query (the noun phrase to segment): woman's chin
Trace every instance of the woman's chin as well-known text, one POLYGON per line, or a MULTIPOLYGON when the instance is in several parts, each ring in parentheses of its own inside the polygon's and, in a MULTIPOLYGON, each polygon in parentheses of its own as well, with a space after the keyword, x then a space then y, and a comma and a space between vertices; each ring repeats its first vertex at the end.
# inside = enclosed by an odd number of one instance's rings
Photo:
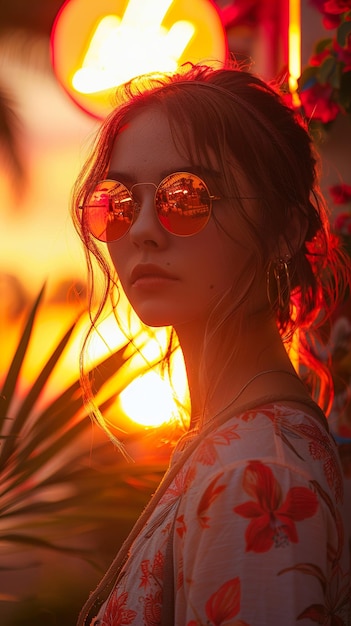
POLYGON ((174 326, 174 320, 173 316, 165 315, 159 313, 161 312, 141 311, 136 311, 137 314, 142 323, 150 327, 157 328, 161 327, 174 326))

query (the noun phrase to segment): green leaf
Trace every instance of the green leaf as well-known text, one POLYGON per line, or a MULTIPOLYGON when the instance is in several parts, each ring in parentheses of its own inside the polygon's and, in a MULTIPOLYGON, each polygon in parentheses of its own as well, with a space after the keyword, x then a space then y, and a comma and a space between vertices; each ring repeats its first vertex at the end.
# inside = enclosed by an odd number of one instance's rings
POLYGON ((340 87, 339 98, 340 105, 344 108, 346 112, 351 113, 351 71, 342 74, 340 87))
POLYGON ((315 47, 315 52, 316 54, 320 54, 322 52, 326 49, 332 49, 332 39, 330 38, 326 38, 318 41, 315 47))
MULTIPOLYGON (((53 543, 44 539, 39 538, 32 535, 12 534, 7 534, 2 537, 3 540, 9 543, 15 543, 21 545, 25 545, 31 547, 45 548, 48 549, 67 554, 71 554, 75 556, 83 557, 87 560, 89 552, 86 550, 79 549, 69 546, 60 546, 53 543)), ((97 566, 92 560, 88 559, 88 562, 95 567, 97 566)))
POLYGON ((21 431, 28 418, 29 414, 39 397, 69 340, 75 327, 74 323, 63 337, 43 368, 17 412, 12 420, 12 425, 8 433, 8 438, 3 447, 0 453, 0 469, 4 466, 16 447, 16 437, 20 436, 21 431))
MULTIPOLYGON (((31 438, 27 437, 24 447, 18 451, 17 456, 18 461, 17 465, 25 463, 29 456, 49 438, 59 434, 65 426, 70 424, 73 418, 77 419, 78 412, 82 407, 82 401, 79 381, 75 381, 68 389, 51 404, 46 409, 42 414, 38 415, 31 429, 31 438)), ((97 391, 129 361, 135 353, 134 348, 131 350, 128 344, 109 357, 97 368, 97 374, 95 377, 95 390, 97 391)), ((113 391, 113 396, 107 399, 99 409, 105 410, 114 402, 116 397, 120 392, 135 376, 135 371, 120 385, 116 384, 113 391)), ((88 427, 90 422, 86 422, 88 427)))
POLYGON ((63 434, 59 439, 36 455, 29 459, 23 464, 20 467, 16 466, 14 471, 10 474, 10 478, 17 476, 10 485, 5 488, 0 495, 2 496, 6 495, 9 491, 18 487, 34 476, 38 471, 43 469, 44 465, 58 455, 58 453, 65 449, 65 447, 75 439, 86 429, 87 425, 86 421, 81 422, 73 425, 71 429, 63 434))
MULTIPOLYGON (((29 458, 45 445, 45 443, 56 436, 57 444, 60 444, 60 433, 64 432, 67 427, 71 428, 77 420, 73 420, 74 417, 82 407, 82 401, 80 396, 75 400, 72 398, 71 402, 61 407, 60 410, 52 414, 49 410, 38 416, 35 426, 28 434, 23 443, 19 440, 16 452, 16 466, 19 467, 27 462, 29 458)), ((86 416, 82 416, 81 420, 86 419, 86 428, 90 423, 86 416)))
POLYGON ((299 91, 302 91, 305 84, 313 78, 315 78, 317 74, 318 68, 316 67, 306 67, 303 71, 299 79, 298 80, 299 91))
MULTIPOLYGON (((93 368, 90 373, 93 375, 93 388, 95 395, 99 392, 108 379, 112 378, 121 370, 122 366, 132 359, 140 350, 134 347, 132 343, 128 342, 97 366, 93 368)), ((129 378, 127 385, 133 377, 137 377, 136 369, 133 369, 133 373, 129 378)), ((143 365, 139 367, 140 371, 144 371, 147 365, 143 365)), ((122 382, 121 389, 125 387, 125 383, 122 382)))
POLYGON ((339 88, 340 82, 340 68, 336 61, 335 57, 329 56, 322 62, 318 69, 317 76, 319 82, 324 85, 330 84, 334 88, 339 88))
POLYGON ((54 399, 52 401, 37 417, 32 429, 33 432, 44 430, 42 437, 45 437, 45 431, 50 432, 52 428, 55 428, 55 422, 59 422, 61 419, 61 427, 70 423, 72 419, 79 409, 82 408, 82 396, 79 381, 75 381, 63 392, 54 399))
POLYGON ((348 38, 351 33, 351 21, 345 21, 338 27, 337 32, 337 41, 338 43, 341 47, 345 47, 347 44, 348 38))
MULTIPOLYGON (((11 418, 3 412, 1 424, 5 427, 0 433, 1 449, 0 491, 0 517, 3 521, 0 539, 3 544, 25 544, 34 548, 44 547, 68 553, 71 547, 57 545, 68 533, 97 532, 116 524, 116 507, 120 506, 118 521, 124 529, 131 524, 145 505, 149 496, 155 489, 166 469, 163 462, 157 463, 157 443, 149 447, 156 450, 154 466, 130 464, 117 454, 112 444, 99 431, 98 436, 94 433, 94 463, 91 456, 89 430, 91 422, 84 408, 79 379, 75 381, 39 412, 37 404, 63 353, 67 349, 75 324, 73 324, 55 347, 18 408, 13 408, 10 425, 4 421, 11 418)), ((101 411, 107 411, 115 401, 117 396, 136 376, 147 368, 139 358, 135 363, 132 358, 141 350, 129 342, 108 356, 88 373, 92 380, 94 396, 101 411)), ((6 398, 2 408, 9 408, 21 374, 21 368, 28 348, 42 295, 40 293, 31 311, 11 365, 4 387, 6 398)), ((130 437, 123 434, 122 438, 134 445, 145 432, 141 429, 130 437)), ((83 558, 89 559, 89 552, 83 558)))
POLYGON ((0 394, 2 399, 0 418, 0 431, 2 430, 4 421, 10 405, 18 380, 19 375, 31 336, 37 310, 42 299, 45 289, 45 284, 40 291, 38 296, 30 313, 21 338, 16 351, 0 394))

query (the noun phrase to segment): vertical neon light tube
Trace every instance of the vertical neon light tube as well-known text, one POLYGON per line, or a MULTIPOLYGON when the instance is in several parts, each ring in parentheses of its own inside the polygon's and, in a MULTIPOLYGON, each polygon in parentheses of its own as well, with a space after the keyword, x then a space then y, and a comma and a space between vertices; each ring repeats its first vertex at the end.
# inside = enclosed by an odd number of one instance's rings
POLYGON ((288 60, 289 82, 289 88, 293 99, 293 103, 298 106, 300 104, 297 89, 298 85, 297 81, 301 73, 301 9, 300 0, 289 0, 289 15, 288 38, 288 60))

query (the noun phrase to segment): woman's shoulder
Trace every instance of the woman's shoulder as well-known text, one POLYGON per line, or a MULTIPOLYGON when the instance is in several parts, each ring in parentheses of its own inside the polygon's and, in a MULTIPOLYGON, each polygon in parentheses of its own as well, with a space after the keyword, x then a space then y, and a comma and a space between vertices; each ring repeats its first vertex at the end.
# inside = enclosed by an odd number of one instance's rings
POLYGON ((337 500, 342 498, 343 485, 337 448, 334 441, 327 428, 313 413, 310 409, 287 404, 275 403, 241 412, 229 418, 225 423, 214 426, 199 440, 181 473, 182 479, 190 486, 201 488, 212 481, 220 474, 232 475, 232 481, 242 474, 251 463, 259 463, 289 475, 299 476, 301 480, 307 483, 315 482, 324 485, 327 490, 332 489, 337 500))
POLYGON ((335 443, 328 430, 327 422, 323 422, 313 411, 310 407, 297 406, 292 403, 272 403, 242 411, 233 415, 223 423, 213 423, 204 436, 199 436, 193 457, 198 462, 214 461, 221 452, 231 455, 234 450, 243 454, 244 458, 251 455, 273 456, 279 458, 284 458, 294 452, 295 448, 306 448, 306 452, 311 451, 311 444, 322 445, 326 448, 336 449, 335 443), (209 458, 203 453, 207 450, 216 451, 216 455, 209 458))

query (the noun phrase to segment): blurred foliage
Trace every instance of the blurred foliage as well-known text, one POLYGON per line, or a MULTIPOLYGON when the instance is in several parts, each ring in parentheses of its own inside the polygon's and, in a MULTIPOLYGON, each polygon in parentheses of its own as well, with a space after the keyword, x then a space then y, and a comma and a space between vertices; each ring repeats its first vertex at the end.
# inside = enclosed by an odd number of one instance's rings
MULTIPOLYGON (((345 115, 351 120, 351 16, 350 3, 334 0, 334 3, 328 2, 328 6, 334 4, 334 12, 336 20, 324 25, 334 31, 330 36, 316 42, 312 55, 307 66, 303 70, 298 82, 298 91, 301 103, 302 112, 305 118, 311 121, 317 129, 321 127, 328 130, 334 121, 340 114, 345 115)), ((324 4, 320 10, 324 11, 324 4)))
MULTIPOLYGON (((67 573, 55 587, 55 567, 50 574, 50 594, 43 600, 40 589, 31 595, 19 588, 14 611, 22 621, 15 621, 14 612, 11 624, 70 624, 64 612, 77 595, 89 592, 84 583, 84 577, 70 580, 70 560, 75 556, 89 563, 88 571, 96 571, 96 582, 109 563, 164 473, 169 455, 167 428, 147 431, 140 429, 132 434, 124 435, 124 443, 135 459, 132 463, 120 454, 100 429, 93 425, 84 408, 79 379, 40 409, 40 399, 63 354, 70 349, 70 340, 78 322, 73 324, 54 348, 24 397, 18 391, 21 380, 21 373, 43 296, 42 289, 30 312, 4 381, 0 396, 0 540, 2 548, 1 571, 28 568, 28 574, 35 563, 40 568, 44 555, 57 554, 57 563, 68 558, 67 573), (71 592, 63 599, 59 590, 64 583, 71 592), (59 610, 60 621, 56 621, 55 613, 59 610)), ((97 394, 107 383, 109 390, 113 379, 113 392, 98 406, 102 412, 107 411, 123 388, 136 376, 134 368, 124 368, 123 376, 118 376, 122 368, 131 361, 136 351, 132 345, 127 343, 103 360, 94 370, 94 390, 97 394)), ((0 589, 0 613, 8 600, 0 589)))
POLYGON ((0 87, 0 142, 1 160, 3 167, 5 167, 11 179, 16 183, 14 187, 18 194, 25 179, 25 171, 21 149, 19 140, 20 124, 15 112, 14 104, 11 100, 9 95, 0 87))

